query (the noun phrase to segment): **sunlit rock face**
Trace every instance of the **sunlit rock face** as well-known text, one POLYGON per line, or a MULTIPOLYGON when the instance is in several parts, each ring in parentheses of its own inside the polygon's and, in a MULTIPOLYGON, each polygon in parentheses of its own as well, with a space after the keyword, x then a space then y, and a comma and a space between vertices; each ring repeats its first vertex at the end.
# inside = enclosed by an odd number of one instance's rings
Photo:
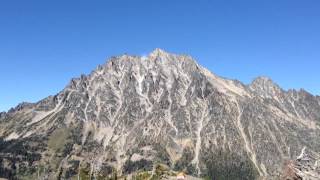
MULTIPOLYGON (((157 165, 162 164, 174 171, 184 171, 193 176, 220 179, 274 179, 282 177, 289 161, 295 161, 304 148, 314 156, 310 166, 315 170, 313 176, 318 176, 320 164, 320 98, 312 95, 303 90, 298 91, 294 90, 285 91, 266 77, 259 77, 248 86, 238 81, 226 79, 218 76, 197 64, 190 56, 171 54, 157 48, 146 57, 124 55, 110 58, 106 64, 98 66, 92 73, 71 80, 64 90, 54 96, 50 96, 36 103, 23 103, 8 112, 0 114, 0 177, 18 179, 22 177, 52 179, 88 178, 111 177, 115 174, 130 177, 137 172, 154 170, 157 165)), ((299 177, 308 177, 308 173, 292 171, 299 177)))

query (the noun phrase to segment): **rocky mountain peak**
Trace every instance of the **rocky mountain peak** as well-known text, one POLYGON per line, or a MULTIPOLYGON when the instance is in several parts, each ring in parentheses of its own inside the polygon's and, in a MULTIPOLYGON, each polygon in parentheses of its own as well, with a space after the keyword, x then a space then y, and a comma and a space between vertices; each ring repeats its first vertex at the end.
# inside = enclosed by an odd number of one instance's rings
POLYGON ((31 107, 33 104, 34 103, 25 102, 21 102, 23 103, 19 103, 16 107, 12 108, 7 112, 9 113, 13 113, 11 112, 19 111, 27 107, 31 107))
POLYGON ((158 65, 162 64, 163 65, 167 65, 169 69, 170 68, 175 67, 173 66, 181 67, 181 65, 185 66, 189 66, 189 68, 192 68, 197 65, 197 62, 191 57, 186 55, 180 54, 171 53, 166 51, 159 48, 157 48, 151 52, 148 56, 142 57, 140 58, 147 61, 152 61, 154 64, 154 62, 158 65))
POLYGON ((275 88, 280 87, 275 83, 274 83, 272 79, 266 76, 260 76, 256 78, 252 81, 251 85, 253 86, 257 86, 270 87, 275 88))
POLYGON ((169 53, 159 48, 157 48, 153 50, 149 55, 151 57, 165 56, 169 55, 169 53))
POLYGON ((285 92, 268 78, 260 77, 247 86, 238 81, 223 78, 198 65, 191 56, 170 54, 158 48, 147 56, 139 56, 123 55, 110 58, 105 64, 99 66, 91 73, 72 80, 66 88, 54 96, 50 96, 34 104, 22 104, 8 114, 0 113, 0 178, 3 172, 10 172, 4 175, 9 179, 16 179, 19 175, 24 174, 45 179, 49 176, 58 176, 54 179, 72 179, 80 176, 93 177, 110 177, 115 172, 128 179, 137 173, 142 172, 149 177, 155 174, 159 166, 164 167, 170 171, 185 171, 191 175, 201 177, 207 176, 213 179, 258 179, 262 177, 277 179, 283 168, 283 163, 288 159, 296 159, 304 146, 318 158, 320 146, 320 129, 319 125, 320 113, 320 104, 318 99, 311 95, 291 95, 285 92))
POLYGON ((0 112, 0 119, 4 118, 6 114, 6 112, 0 112))
POLYGON ((282 90, 279 85, 278 85, 272 81, 269 77, 261 76, 253 80, 251 84, 249 86, 252 91, 259 94, 260 95, 264 97, 270 98, 274 97, 278 95, 282 92, 282 90))

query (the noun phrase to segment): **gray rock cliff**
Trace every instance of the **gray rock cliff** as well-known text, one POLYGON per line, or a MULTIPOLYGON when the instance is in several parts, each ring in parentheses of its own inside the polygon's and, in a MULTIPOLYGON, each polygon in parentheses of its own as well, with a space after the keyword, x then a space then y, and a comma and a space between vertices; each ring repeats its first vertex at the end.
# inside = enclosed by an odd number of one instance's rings
MULTIPOLYGON (((312 95, 303 90, 284 90, 267 77, 258 77, 249 86, 235 80, 223 79, 197 64, 190 56, 171 54, 157 48, 146 57, 124 55, 110 58, 106 64, 99 66, 88 75, 72 79, 64 89, 56 95, 48 97, 36 103, 23 103, 6 113, 0 113, 0 177, 16 179, 28 178, 59 179, 110 177, 115 174, 128 177, 140 171, 153 172, 159 163, 174 171, 184 171, 193 176, 215 179, 280 179, 286 168, 286 163, 297 158, 303 149, 307 149, 315 158, 312 169, 319 169, 320 163, 317 159, 320 152, 320 98, 312 95)), ((297 176, 308 178, 302 171, 297 172, 297 176)))

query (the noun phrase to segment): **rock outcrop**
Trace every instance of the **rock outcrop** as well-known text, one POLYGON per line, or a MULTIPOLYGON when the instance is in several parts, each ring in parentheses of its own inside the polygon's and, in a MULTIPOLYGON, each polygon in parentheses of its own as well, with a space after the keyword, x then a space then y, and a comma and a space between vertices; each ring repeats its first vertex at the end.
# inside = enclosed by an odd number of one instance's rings
POLYGON ((320 152, 320 99, 303 90, 292 90, 286 91, 266 77, 259 77, 247 86, 238 81, 222 78, 212 73, 195 62, 190 56, 171 54, 159 49, 157 49, 146 57, 124 55, 110 58, 106 64, 99 66, 89 74, 73 79, 58 95, 50 96, 36 103, 25 103, 9 111, 0 115, 0 176, 12 179, 29 178, 57 179, 84 178, 96 178, 120 176, 132 176, 140 172, 146 172, 145 177, 156 175, 155 167, 161 164, 175 171, 183 171, 190 175, 215 179, 275 179, 283 177, 286 162, 291 162, 297 177, 304 177, 300 173, 311 172, 309 166, 300 165, 295 162, 305 163, 296 159, 304 148, 317 159, 320 152))

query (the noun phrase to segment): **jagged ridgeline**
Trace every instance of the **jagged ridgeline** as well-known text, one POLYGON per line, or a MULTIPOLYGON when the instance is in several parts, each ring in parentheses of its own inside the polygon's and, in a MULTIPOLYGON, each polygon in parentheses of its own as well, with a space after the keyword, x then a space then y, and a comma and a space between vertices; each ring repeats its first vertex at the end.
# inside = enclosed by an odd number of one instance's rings
POLYGON ((320 123, 320 97, 314 96, 303 90, 284 90, 267 78, 259 77, 247 86, 238 81, 222 78, 210 72, 196 63, 190 56, 172 54, 157 49, 145 57, 124 55, 110 58, 105 64, 100 66, 90 74, 73 79, 63 90, 56 95, 48 97, 36 103, 23 103, 5 113, 0 113, 0 177, 10 179, 166 179, 174 178, 177 173, 183 171, 190 178, 242 180, 248 179, 274 179, 298 177, 319 179, 320 123), (312 154, 312 158, 300 158, 308 153, 312 154))

